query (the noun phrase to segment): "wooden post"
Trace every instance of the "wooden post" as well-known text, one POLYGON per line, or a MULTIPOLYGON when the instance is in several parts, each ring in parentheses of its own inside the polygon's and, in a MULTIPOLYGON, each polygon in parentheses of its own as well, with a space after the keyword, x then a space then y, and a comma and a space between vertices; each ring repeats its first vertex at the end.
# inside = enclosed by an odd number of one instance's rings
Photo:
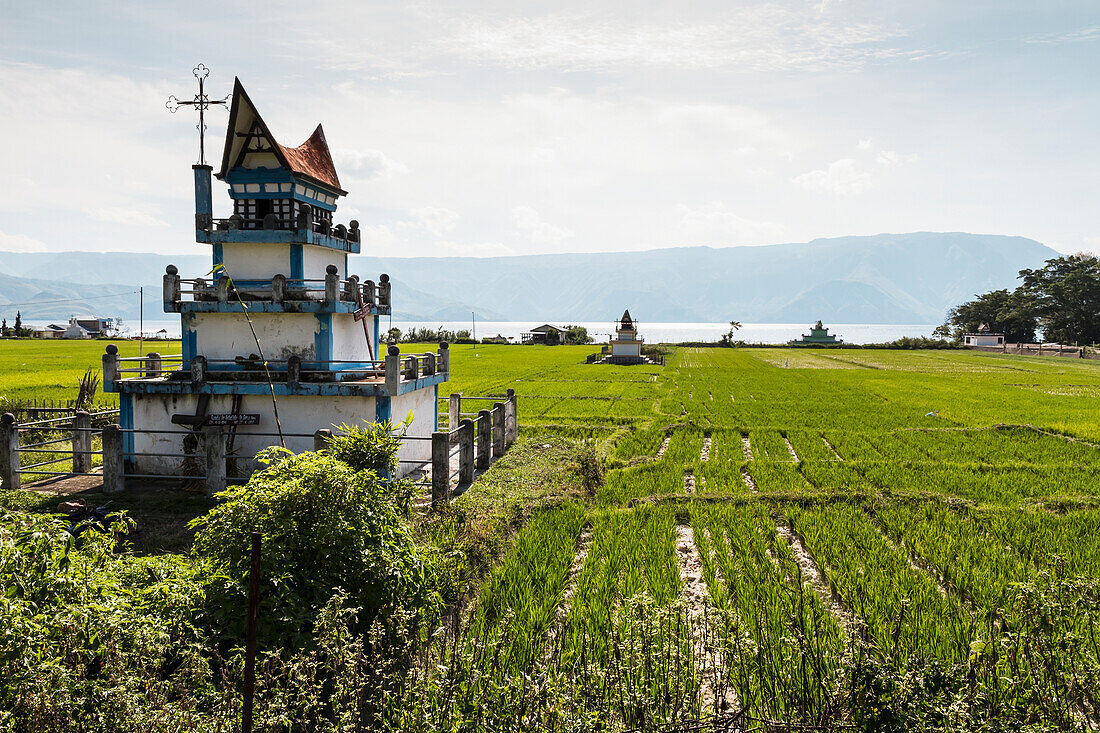
POLYGON ((373 311, 376 304, 376 287, 374 281, 369 279, 364 281, 361 287, 362 294, 365 305, 369 305, 373 311))
POLYGON ((491 461, 490 439, 491 435, 491 415, 489 410, 483 409, 478 412, 477 425, 476 468, 482 472, 488 469, 491 461))
POLYGON ((492 412, 492 432, 493 454, 494 459, 503 455, 505 448, 505 432, 504 428, 505 420, 505 407, 503 402, 495 402, 492 412))
POLYGON ((461 418, 461 393, 450 393, 448 403, 448 428, 452 430, 459 426, 461 418))
POLYGON ((505 404, 505 439, 506 447, 510 447, 517 439, 518 429, 517 404, 514 389, 508 388, 505 404))
POLYGON ((432 461, 432 508, 439 508, 449 500, 450 472, 450 449, 449 436, 447 432, 438 431, 432 433, 431 447, 432 461))
POLYGON ((113 344, 109 344, 106 348, 102 360, 102 388, 104 392, 113 391, 114 387, 114 382, 118 380, 120 375, 119 370, 119 359, 117 346, 113 344))
POLYGON ((430 352, 425 354, 424 365, 424 376, 431 376, 436 374, 436 355, 430 352))
POLYGON ((226 488, 226 447, 222 428, 218 426, 204 426, 203 431, 206 455, 206 470, 205 487, 207 496, 212 496, 226 488))
POLYGON ((405 358, 404 363, 404 378, 410 381, 414 381, 418 379, 418 358, 414 355, 410 355, 405 358))
POLYGON ((162 359, 160 354, 156 352, 150 352, 145 359, 145 378, 158 378, 161 376, 162 364, 162 359))
POLYGON ((400 383, 402 379, 400 350, 395 344, 391 344, 387 349, 387 354, 385 360, 385 378, 387 394, 392 397, 399 394, 400 383))
POLYGON ((334 265, 330 265, 326 267, 325 288, 325 300, 330 303, 335 303, 338 299, 338 276, 337 278, 338 268, 334 265))
POLYGON ((317 452, 322 451, 327 449, 332 438, 332 431, 329 429, 319 429, 314 434, 314 451, 317 452))
POLYGON ((110 424, 104 427, 102 433, 103 465, 103 487, 104 493, 110 494, 122 491, 125 485, 124 474, 123 435, 120 425, 110 424))
POLYGON ((72 434, 72 473, 88 473, 91 469, 91 415, 86 411, 78 411, 73 415, 72 434))
POLYGON ((459 485, 471 485, 474 479, 475 467, 474 447, 475 439, 474 421, 467 419, 461 421, 459 428, 459 485))
POLYGON ((246 624, 246 648, 244 694, 242 717, 242 733, 253 733, 253 708, 254 702, 256 642, 258 619, 260 555, 261 551, 261 533, 253 532, 251 536, 251 548, 249 582, 249 597, 246 624))
POLYGON ((0 416, 0 488, 7 489, 17 489, 21 487, 19 470, 20 464, 18 437, 18 427, 13 414, 9 412, 0 416))

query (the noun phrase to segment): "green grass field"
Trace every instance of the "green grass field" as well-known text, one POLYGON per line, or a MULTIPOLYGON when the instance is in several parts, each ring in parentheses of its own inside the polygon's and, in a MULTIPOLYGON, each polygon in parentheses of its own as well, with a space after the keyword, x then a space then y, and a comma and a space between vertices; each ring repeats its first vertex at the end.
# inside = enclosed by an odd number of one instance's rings
MULTIPOLYGON (((480 396, 517 392, 521 434, 537 445, 549 434, 594 444, 606 467, 604 481, 589 497, 548 503, 509 519, 519 530, 458 622, 423 652, 418 682, 388 704, 409 711, 407 729, 446 728, 454 711, 496 710, 495 725, 562 727, 563 718, 616 729, 645 728, 740 710, 752 718, 801 724, 854 723, 868 730, 1013 728, 1028 725, 1073 728, 1100 715, 1100 506, 1100 362, 963 352, 748 349, 680 349, 662 367, 586 365, 592 347, 457 346, 452 347, 452 379, 441 391, 480 396)), ((96 365, 102 344, 18 344, 0 343, 0 388, 23 398, 49 396, 96 365)), ((458 501, 465 512, 496 490, 493 469, 458 501)), ((419 519, 420 532, 443 532, 448 517, 419 519)))
MULTIPOLYGON (((16 401, 28 401, 32 400, 62 402, 75 399, 79 380, 87 370, 92 370, 98 373, 101 369, 101 358, 109 341, 80 341, 21 339, 17 340, 0 340, 0 404, 7 400, 16 401)), ((175 354, 180 352, 180 341, 145 341, 144 352, 154 351, 164 354, 175 354)), ((139 352, 138 341, 116 341, 121 356, 137 356, 139 352)), ((115 395, 99 393, 96 399, 117 403, 115 395)))
MULTIPOLYGON (((1071 695, 1081 716, 1097 708, 1100 651, 1088 635, 1097 607, 1086 602, 1036 621, 1022 610, 1020 583, 1094 583, 1100 579, 1100 446, 1100 362, 961 352, 682 349, 662 367, 585 365, 586 348, 477 347, 455 346, 451 390, 469 394, 518 393, 522 431, 597 441, 613 469, 581 520, 572 507, 526 527, 486 588, 470 638, 486 639, 486 626, 501 618, 505 665, 480 669, 504 687, 525 675, 613 680, 608 689, 642 683, 655 714, 707 716, 736 700, 755 716, 810 724, 829 716, 852 672, 850 652, 858 647, 901 676, 937 663, 985 687, 994 719, 1016 703, 1034 706, 1031 714, 1053 716, 1071 695), (695 642, 685 642, 629 613, 639 601, 654 609, 679 608, 682 619, 696 619, 695 642), (634 633, 647 637, 650 654, 624 643, 634 633), (646 664, 664 658, 680 660, 657 673, 646 664), (628 651, 636 667, 619 677, 628 651)), ((590 704, 617 709, 624 726, 639 722, 612 692, 590 704)))

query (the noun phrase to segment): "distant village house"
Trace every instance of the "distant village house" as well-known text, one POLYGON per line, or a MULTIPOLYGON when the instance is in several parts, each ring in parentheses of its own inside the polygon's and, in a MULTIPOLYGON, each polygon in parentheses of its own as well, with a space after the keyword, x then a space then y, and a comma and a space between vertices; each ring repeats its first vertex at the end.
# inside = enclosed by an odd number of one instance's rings
POLYGON ((542 344, 553 345, 560 344, 567 329, 557 327, 549 324, 544 324, 521 334, 521 341, 525 344, 542 344))

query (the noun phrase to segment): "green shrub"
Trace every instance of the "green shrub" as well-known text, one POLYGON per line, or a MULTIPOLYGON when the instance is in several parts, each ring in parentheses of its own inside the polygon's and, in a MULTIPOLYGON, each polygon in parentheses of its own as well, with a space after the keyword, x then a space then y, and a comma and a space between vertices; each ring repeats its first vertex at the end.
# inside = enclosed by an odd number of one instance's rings
POLYGON ((343 424, 339 427, 340 433, 330 438, 327 450, 333 457, 358 471, 372 471, 380 476, 394 476, 397 468, 397 451, 411 421, 411 417, 396 426, 392 426, 388 421, 365 426, 343 424))
MULTIPOLYGON (((435 613, 439 603, 432 562, 416 547, 399 511, 408 504, 410 489, 408 482, 383 480, 372 470, 358 471, 331 453, 288 454, 252 476, 248 483, 217 495, 223 502, 191 524, 199 529, 194 546, 195 552, 223 571, 226 579, 213 583, 210 610, 222 635, 238 639, 243 636, 252 532, 262 534, 260 633, 266 644, 299 646, 307 642, 317 613, 339 589, 345 591, 358 612, 358 630, 366 630, 377 617, 383 619, 396 612, 435 613)), ((343 444, 358 457, 373 455, 374 449, 366 447, 368 430, 343 444)), ((385 445, 376 449, 389 457, 385 445)))

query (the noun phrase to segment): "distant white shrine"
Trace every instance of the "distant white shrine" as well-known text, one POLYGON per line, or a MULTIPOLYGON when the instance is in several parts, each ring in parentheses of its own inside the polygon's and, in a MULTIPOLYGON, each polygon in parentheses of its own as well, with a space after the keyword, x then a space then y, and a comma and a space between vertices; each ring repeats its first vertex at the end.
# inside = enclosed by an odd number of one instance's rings
MULTIPOLYGON (((196 242, 210 246, 212 271, 183 279, 173 264, 166 267, 163 299, 165 312, 181 314, 182 355, 169 358, 151 354, 139 360, 121 359, 112 345, 104 357, 103 390, 118 392, 126 474, 186 474, 208 454, 203 441, 225 441, 225 455, 237 475, 247 475, 255 468, 252 458, 261 448, 282 443, 295 452, 313 449, 315 431, 401 419, 413 414, 408 435, 425 439, 438 426, 438 385, 448 380, 449 352, 445 342, 437 353, 402 355, 379 341, 379 317, 391 313, 389 276, 366 281, 348 272, 348 254, 361 252, 359 224, 332 225, 338 199, 344 195, 320 124, 306 142, 295 148, 280 145, 239 83, 235 82, 219 178, 227 184, 234 214, 227 219, 213 218, 211 165, 194 165, 196 242)), ((430 460, 430 440, 412 440, 401 447, 402 473, 415 468, 412 461, 430 460)))
POLYGON ((643 338, 638 334, 636 322, 630 317, 629 310, 625 310, 621 319, 616 323, 614 336, 610 338, 609 349, 610 353, 605 361, 616 364, 639 364, 645 361, 642 355, 643 338))

